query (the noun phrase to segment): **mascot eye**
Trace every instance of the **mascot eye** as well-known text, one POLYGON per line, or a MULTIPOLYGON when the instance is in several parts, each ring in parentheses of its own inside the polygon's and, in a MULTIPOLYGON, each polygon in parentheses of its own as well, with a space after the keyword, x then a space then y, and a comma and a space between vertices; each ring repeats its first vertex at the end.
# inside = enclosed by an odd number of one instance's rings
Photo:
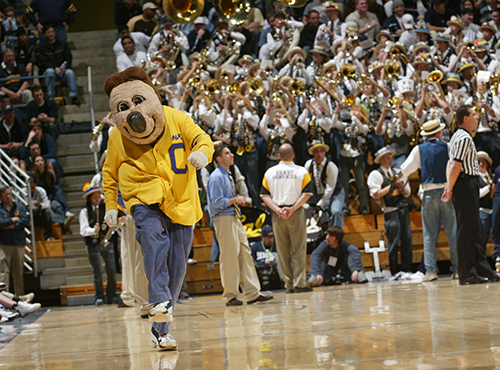
POLYGON ((145 100, 142 96, 135 96, 132 100, 135 105, 139 105, 140 104, 145 100))
POLYGON ((123 102, 118 105, 118 111, 121 112, 125 111, 129 109, 129 105, 127 103, 123 102))

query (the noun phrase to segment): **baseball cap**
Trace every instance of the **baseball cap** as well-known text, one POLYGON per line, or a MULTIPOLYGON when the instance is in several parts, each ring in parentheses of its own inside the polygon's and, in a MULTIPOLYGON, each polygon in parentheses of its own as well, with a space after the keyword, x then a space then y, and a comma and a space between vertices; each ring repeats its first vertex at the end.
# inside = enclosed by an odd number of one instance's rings
POLYGON ((261 230, 260 234, 264 237, 270 236, 274 236, 273 230, 271 226, 269 225, 264 225, 261 230))

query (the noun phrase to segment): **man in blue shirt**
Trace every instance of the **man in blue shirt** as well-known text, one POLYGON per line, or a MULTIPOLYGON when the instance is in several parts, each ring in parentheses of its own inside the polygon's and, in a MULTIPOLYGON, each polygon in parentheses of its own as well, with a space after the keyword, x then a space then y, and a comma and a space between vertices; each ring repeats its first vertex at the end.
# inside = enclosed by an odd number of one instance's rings
POLYGON ((253 261, 245 230, 239 218, 240 208, 246 201, 244 197, 236 194, 235 186, 232 175, 229 170, 230 166, 234 163, 234 156, 226 145, 224 144, 215 148, 214 159, 218 166, 211 174, 207 186, 207 193, 209 212, 213 218, 213 222, 220 248, 220 269, 221 281, 224 289, 223 298, 226 302, 226 306, 238 306, 244 304, 238 298, 240 284, 248 305, 273 299, 273 296, 260 293, 260 285, 253 261))

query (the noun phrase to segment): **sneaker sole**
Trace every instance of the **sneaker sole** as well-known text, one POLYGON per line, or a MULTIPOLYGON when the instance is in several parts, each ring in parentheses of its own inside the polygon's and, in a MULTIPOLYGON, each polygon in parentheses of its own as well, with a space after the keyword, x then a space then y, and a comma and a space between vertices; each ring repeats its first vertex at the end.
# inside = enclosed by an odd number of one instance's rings
POLYGON ((150 343, 150 347, 163 351, 168 350, 177 350, 177 345, 171 344, 164 347, 159 346, 155 341, 151 340, 150 343))
POLYGON ((152 315, 148 314, 148 321, 151 322, 172 322, 173 320, 173 318, 171 314, 165 313, 157 313, 159 314, 152 315))

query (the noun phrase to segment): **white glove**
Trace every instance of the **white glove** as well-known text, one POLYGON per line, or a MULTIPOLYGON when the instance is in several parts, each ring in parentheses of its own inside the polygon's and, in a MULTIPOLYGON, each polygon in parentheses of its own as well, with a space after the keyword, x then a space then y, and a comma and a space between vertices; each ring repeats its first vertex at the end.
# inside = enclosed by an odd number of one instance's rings
POLYGON ((206 155, 203 152, 199 151, 194 151, 188 158, 189 163, 197 170, 205 167, 208 163, 208 159, 206 155))
POLYGON ((114 209, 107 211, 104 219, 106 223, 109 227, 113 227, 117 226, 117 217, 118 211, 114 209))

